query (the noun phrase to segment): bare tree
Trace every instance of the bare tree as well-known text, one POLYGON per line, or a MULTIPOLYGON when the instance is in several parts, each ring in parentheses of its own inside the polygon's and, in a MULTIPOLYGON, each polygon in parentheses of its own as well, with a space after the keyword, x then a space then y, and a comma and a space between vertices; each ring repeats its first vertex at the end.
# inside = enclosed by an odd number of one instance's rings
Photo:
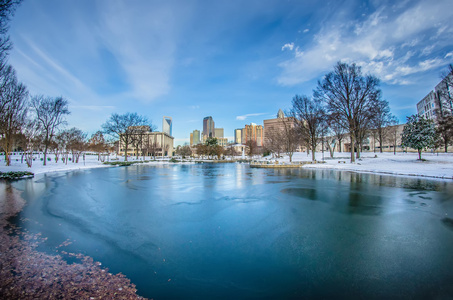
POLYGON ((144 146, 144 150, 148 155, 148 153, 155 159, 156 154, 158 150, 158 146, 157 139, 156 135, 149 135, 144 141, 143 148, 144 146))
POLYGON ((11 18, 14 14, 16 8, 21 1, 22 0, 2 0, 0 3, 0 69, 3 69, 5 66, 7 56, 12 47, 9 36, 7 34, 9 28, 8 24, 11 18))
POLYGON ((28 93, 25 86, 21 83, 18 82, 14 70, 9 66, 3 70, 5 71, 0 73, 2 84, 0 91, 0 136, 3 136, 0 140, 1 145, 4 150, 6 165, 9 166, 11 162, 10 159, 10 155, 14 141, 15 136, 19 134, 26 120, 28 97, 28 93))
POLYGON ((267 149, 271 152, 274 157, 274 155, 278 158, 283 151, 284 140, 283 139, 283 129, 279 126, 277 127, 267 128, 265 134, 265 144, 267 149))
POLYGON ((398 145, 398 141, 399 141, 401 136, 398 131, 398 121, 395 117, 392 124, 390 124, 388 134, 390 143, 393 147, 394 156, 395 154, 396 156, 396 149, 398 145))
POLYGON ((139 126, 144 126, 148 124, 148 121, 146 117, 138 115, 137 113, 126 113, 122 115, 115 113, 113 113, 108 121, 102 125, 104 132, 116 138, 120 141, 120 148, 124 146, 125 160, 127 162, 128 154, 128 148, 132 145, 134 138, 135 131, 134 127, 139 126))
POLYGON ((82 131, 81 130, 74 127, 68 130, 68 134, 70 138, 67 146, 69 151, 70 150, 71 151, 73 163, 78 163, 79 161, 80 155, 85 151, 87 147, 87 143, 86 138, 87 134, 82 131))
POLYGON ((322 81, 319 81, 314 96, 317 101, 321 101, 326 104, 328 113, 337 113, 338 120, 349 133, 351 141, 351 162, 355 162, 354 151, 357 139, 357 134, 361 132, 359 127, 364 123, 360 121, 360 117, 371 109, 375 100, 380 92, 378 88, 379 86, 379 79, 370 75, 366 76, 362 75, 361 68, 355 64, 349 65, 345 63, 338 62, 333 71, 325 75, 322 81))
POLYGON ((97 131, 96 133, 92 135, 88 142, 88 149, 98 154, 98 161, 102 160, 101 159, 101 153, 105 152, 106 150, 106 142, 103 135, 101 131, 97 131))
POLYGON ((364 143, 366 139, 370 136, 370 132, 372 128, 372 120, 373 116, 372 115, 371 110, 365 110, 357 119, 357 123, 355 127, 356 145, 355 143, 356 158, 360 158, 360 154, 363 150, 364 143))
POLYGON ((154 131, 156 127, 154 125, 148 124, 150 125, 142 126, 134 126, 132 129, 133 133, 132 135, 131 144, 135 150, 136 157, 138 160, 141 151, 143 158, 144 160, 146 155, 147 150, 146 143, 149 138, 146 133, 154 131))
POLYGON ((178 146, 176 153, 182 157, 183 158, 187 157, 185 156, 190 156, 192 155, 192 151, 190 147, 191 146, 185 145, 183 146, 178 146))
POLYGON ((238 150, 237 152, 233 144, 229 144, 226 148, 225 151, 225 155, 230 156, 232 159, 235 156, 239 155, 238 150))
POLYGON ((38 149, 41 143, 39 136, 41 131, 39 122, 32 120, 28 119, 22 128, 22 132, 24 137, 24 147, 25 159, 28 167, 31 167, 33 162, 33 152, 38 149))
POLYGON ((46 161, 48 149, 51 142, 59 126, 66 124, 65 117, 67 115, 70 113, 68 109, 68 101, 62 97, 50 98, 52 97, 45 97, 42 95, 32 97, 31 104, 33 108, 36 119, 40 123, 40 127, 42 131, 44 148, 44 160, 43 164, 46 165, 46 161))
POLYGON ((308 140, 308 144, 312 152, 312 161, 316 161, 315 155, 317 146, 321 140, 321 136, 325 120, 325 112, 323 107, 320 101, 316 101, 313 99, 306 96, 302 96, 296 95, 292 101, 292 107, 290 114, 296 123, 297 128, 300 134, 308 140))
POLYGON ((346 129, 343 127, 339 117, 338 117, 336 113, 328 115, 327 120, 327 124, 330 129, 330 130, 338 143, 338 152, 342 152, 342 150, 341 143, 345 136, 346 129))
POLYGON ((284 118, 281 118, 280 121, 282 125, 281 135, 282 147, 283 150, 289 157, 290 162, 292 162, 292 158, 294 153, 300 145, 301 137, 301 133, 297 125, 297 121, 292 117, 288 117, 284 118))
POLYGON ((246 150, 248 155, 251 158, 258 153, 258 149, 257 142, 251 139, 246 142, 246 150))
POLYGON ((388 139, 390 129, 390 125, 396 123, 396 117, 390 112, 390 108, 387 100, 380 99, 375 102, 373 107, 371 111, 372 117, 372 127, 375 132, 375 136, 379 143, 381 154, 383 151, 384 141, 388 139))

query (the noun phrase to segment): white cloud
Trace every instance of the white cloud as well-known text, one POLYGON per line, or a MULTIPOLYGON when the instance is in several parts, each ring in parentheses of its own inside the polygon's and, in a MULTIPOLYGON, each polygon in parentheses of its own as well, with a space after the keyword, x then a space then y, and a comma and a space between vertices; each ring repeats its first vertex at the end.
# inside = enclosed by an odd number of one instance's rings
POLYGON ((296 85, 317 78, 325 72, 331 70, 336 61, 354 62, 361 66, 365 71, 379 76, 382 80, 392 84, 408 84, 412 81, 405 76, 434 69, 442 66, 442 59, 447 58, 430 57, 438 47, 453 46, 453 33, 446 30, 440 24, 452 24, 453 16, 452 9, 445 9, 452 6, 450 1, 445 0, 429 3, 422 1, 414 5, 408 2, 403 5, 411 7, 389 7, 382 6, 360 23, 349 21, 347 12, 338 12, 338 15, 346 15, 345 19, 336 19, 325 24, 318 33, 314 35, 312 42, 305 45, 294 45, 294 58, 279 63, 282 72, 276 80, 282 85, 296 85), (439 32, 443 32, 443 44, 428 39, 439 32), (425 60, 419 63, 416 59, 415 53, 425 56, 425 60))
POLYGON ((303 29, 303 33, 305 33, 309 32, 309 29, 305 29, 304 31, 303 29))
POLYGON ((236 120, 245 120, 249 117, 258 116, 264 115, 267 113, 251 113, 253 114, 248 114, 240 116, 238 116, 237 115, 236 120))
POLYGON ((444 58, 453 57, 453 52, 450 52, 446 54, 444 58))
POLYGON ((285 44, 284 46, 282 46, 281 50, 284 51, 286 49, 290 49, 288 50, 292 51, 294 47, 294 43, 289 43, 285 44))

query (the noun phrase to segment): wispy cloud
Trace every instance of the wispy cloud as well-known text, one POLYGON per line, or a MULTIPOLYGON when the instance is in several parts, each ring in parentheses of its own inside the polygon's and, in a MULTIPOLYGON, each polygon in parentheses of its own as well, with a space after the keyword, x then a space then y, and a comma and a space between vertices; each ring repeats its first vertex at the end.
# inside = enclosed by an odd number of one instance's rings
POLYGON ((236 116, 236 120, 245 120, 249 117, 251 117, 264 115, 267 113, 251 113, 253 114, 249 114, 238 116, 236 116))
POLYGON ((98 32, 103 43, 115 57, 126 73, 128 82, 132 88, 127 95, 143 102, 148 102, 168 93, 170 89, 170 77, 175 58, 177 27, 175 23, 181 18, 174 14, 184 10, 172 11, 171 6, 154 2, 145 2, 138 7, 122 1, 115 1, 99 6, 100 19, 98 32))
MULTIPOLYGON (((282 85, 293 85, 308 81, 318 77, 323 73, 331 69, 337 61, 355 62, 362 66, 364 71, 373 73, 390 84, 406 84, 411 81, 406 76, 440 67, 447 62, 444 57, 431 56, 438 50, 453 46, 453 31, 446 28, 443 24, 449 24, 453 27, 453 11, 445 7, 453 8, 450 1, 445 0, 433 2, 421 1, 415 4, 407 2, 402 5, 389 7, 381 6, 373 13, 360 22, 353 22, 348 19, 336 19, 326 23, 314 37, 311 43, 307 45, 294 45, 291 49, 294 53, 294 57, 279 64, 283 71, 277 80, 282 85), (425 61, 420 63, 413 57, 415 53, 427 57, 425 61), (433 41, 430 37, 436 36, 440 29, 443 36, 433 41)), ((340 15, 350 16, 350 11, 342 11, 340 15)))

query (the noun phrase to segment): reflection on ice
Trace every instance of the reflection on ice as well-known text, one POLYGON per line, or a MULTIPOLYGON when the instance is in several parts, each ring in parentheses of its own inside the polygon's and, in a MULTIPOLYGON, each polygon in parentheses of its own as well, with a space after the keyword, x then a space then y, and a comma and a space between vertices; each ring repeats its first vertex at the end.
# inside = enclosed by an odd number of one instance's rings
POLYGON ((354 298, 430 297, 453 295, 453 255, 453 220, 453 186, 452 182, 322 170, 286 169, 250 169, 246 164, 202 164, 157 166, 136 165, 122 168, 105 168, 54 176, 43 176, 41 180, 17 182, 14 187, 21 190, 28 203, 18 219, 29 219, 18 225, 33 232, 40 232, 48 239, 45 245, 46 250, 54 253, 56 246, 69 239, 72 243, 65 250, 89 255, 114 272, 122 272, 136 284, 141 295, 151 298, 354 298))

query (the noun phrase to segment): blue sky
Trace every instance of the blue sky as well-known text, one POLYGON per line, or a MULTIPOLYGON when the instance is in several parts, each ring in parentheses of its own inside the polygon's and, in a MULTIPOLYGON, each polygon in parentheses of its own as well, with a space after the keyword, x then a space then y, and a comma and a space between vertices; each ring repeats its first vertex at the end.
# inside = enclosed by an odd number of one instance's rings
POLYGON ((275 117, 279 108, 288 109, 295 94, 311 95, 318 81, 340 60, 359 64, 364 71, 380 78, 383 97, 389 101, 393 113, 404 123, 406 116, 416 113, 416 105, 440 80, 440 75, 453 60, 453 0, 421 1, 272 1, 268 0, 246 1, 160 1, 24 0, 11 23, 10 34, 14 45, 9 60, 17 71, 19 79, 27 85, 31 93, 66 97, 70 102, 69 126, 75 126, 91 134, 98 130, 112 113, 135 112, 146 116, 161 130, 163 116, 172 116, 175 145, 189 141, 189 134, 195 129, 202 130, 202 119, 206 116, 213 116, 216 126, 225 128, 225 136, 232 139, 234 130, 252 122, 262 124, 263 120, 275 117))

